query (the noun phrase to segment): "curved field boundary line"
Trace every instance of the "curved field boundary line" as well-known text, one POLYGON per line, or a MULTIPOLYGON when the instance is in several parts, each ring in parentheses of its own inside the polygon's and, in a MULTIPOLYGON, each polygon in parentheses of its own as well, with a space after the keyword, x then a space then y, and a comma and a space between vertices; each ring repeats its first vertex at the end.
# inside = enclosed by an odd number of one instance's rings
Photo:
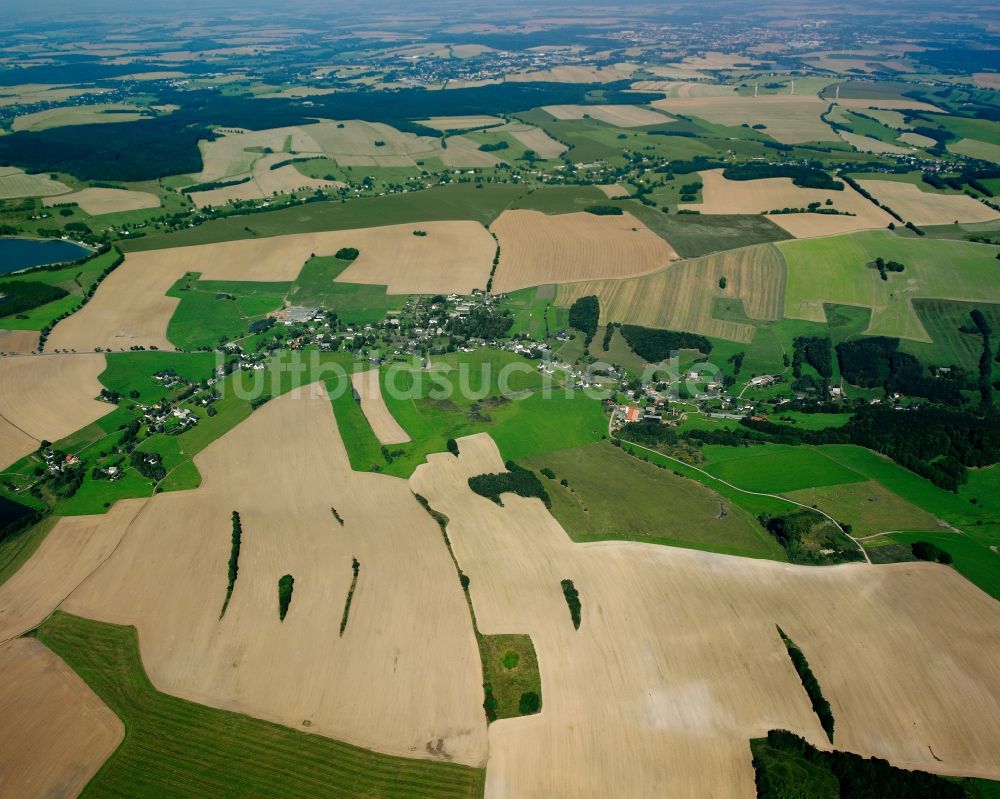
POLYGON ((867 552, 858 540, 846 532, 842 526, 832 516, 821 510, 777 494, 753 491, 741 488, 698 467, 684 462, 676 458, 632 442, 625 441, 614 435, 609 419, 608 435, 610 439, 648 452, 694 470, 707 477, 741 493, 779 500, 799 507, 817 512, 831 522, 859 548, 868 564, 872 563, 867 552))

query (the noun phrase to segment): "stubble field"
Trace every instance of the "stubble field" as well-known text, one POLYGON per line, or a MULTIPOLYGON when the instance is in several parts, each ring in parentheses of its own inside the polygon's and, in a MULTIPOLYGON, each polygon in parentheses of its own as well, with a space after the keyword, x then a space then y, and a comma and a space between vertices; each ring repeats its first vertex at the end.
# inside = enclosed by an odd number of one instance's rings
POLYGON ((360 397, 360 405, 366 419, 381 444, 397 444, 410 441, 410 437, 394 418, 387 407, 382 395, 380 373, 378 367, 362 372, 356 372, 351 375, 352 387, 360 397))
POLYGON ((781 253, 772 245, 766 244, 738 249, 677 263, 648 275, 636 278, 582 281, 560 285, 557 290, 557 304, 567 306, 581 296, 595 295, 599 298, 602 324, 618 322, 699 333, 709 336, 748 343, 754 338, 755 326, 746 322, 716 319, 713 312, 715 301, 720 298, 740 300, 749 319, 768 321, 781 319, 784 302, 785 266, 781 253), (720 288, 719 281, 726 277, 726 289, 720 288))
POLYGON ((19 639, 0 645, 0 709, 4 722, 0 730, 0 796, 21 799, 74 799, 122 740, 124 733, 122 722, 65 663, 37 640, 19 639))
POLYGON ((991 221, 1000 218, 1000 213, 971 197, 964 195, 953 195, 922 191, 916 185, 898 181, 870 180, 861 180, 860 184, 879 201, 896 211, 904 220, 912 222, 916 225, 929 225, 991 221))
POLYGON ((597 216, 584 212, 550 216, 537 211, 516 210, 503 212, 491 226, 500 243, 500 260, 493 283, 493 291, 500 293, 535 285, 638 275, 656 270, 679 258, 673 248, 629 213, 618 216, 597 216))
POLYGON ((479 627, 486 633, 519 630, 530 634, 537 650, 546 700, 540 715, 491 724, 486 796, 490 799, 615 794, 628 784, 631 795, 754 796, 754 779, 748 740, 776 727, 794 731, 823 749, 829 746, 774 627, 779 624, 804 650, 836 717, 835 746, 910 768, 995 777, 1000 775, 991 746, 1000 734, 1000 677, 991 664, 1000 652, 1000 607, 946 567, 927 564, 878 567, 855 565, 819 569, 625 542, 573 545, 538 500, 503 494, 503 508, 470 492, 467 476, 504 469, 500 455, 487 435, 459 439, 460 456, 434 455, 414 473, 410 484, 451 520, 448 531, 462 570, 469 575, 479 627), (575 631, 559 584, 572 578, 582 601, 582 625, 575 631))
POLYGON ((137 628, 143 661, 155 687, 173 695, 340 739, 384 753, 474 765, 486 760, 486 735, 478 652, 466 603, 437 524, 420 508, 403 480, 352 471, 325 390, 317 384, 272 400, 194 458, 204 481, 198 490, 158 495, 149 501, 112 557, 61 606, 70 613, 137 628), (233 595, 222 618, 234 509, 240 513, 242 533, 233 595), (283 574, 293 575, 294 587, 287 616, 280 620, 277 584, 283 574), (352 579, 352 557, 361 564, 345 630, 339 632, 352 579))
POLYGON ((85 354, 38 357, 25 356, 0 358, 0 429, 3 442, 0 446, 0 465, 6 466, 34 450, 42 439, 56 441, 89 424, 112 410, 112 405, 95 400, 102 387, 97 378, 106 366, 103 354, 85 354))
POLYGON ((698 173, 703 183, 703 203, 683 204, 679 208, 699 211, 703 214, 758 214, 786 208, 806 208, 810 203, 819 202, 822 207, 849 213, 851 216, 808 213, 773 214, 767 217, 797 238, 804 238, 850 232, 864 229, 883 228, 894 219, 847 185, 840 191, 796 187, 790 178, 769 178, 745 181, 727 180, 721 170, 711 170, 698 173), (832 205, 826 206, 827 199, 832 200, 832 205))

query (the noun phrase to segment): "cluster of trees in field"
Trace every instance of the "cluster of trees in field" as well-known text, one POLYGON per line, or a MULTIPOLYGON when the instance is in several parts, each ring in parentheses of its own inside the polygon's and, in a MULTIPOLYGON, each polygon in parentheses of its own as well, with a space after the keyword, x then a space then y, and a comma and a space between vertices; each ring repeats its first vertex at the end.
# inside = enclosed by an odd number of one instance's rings
POLYGON ((340 625, 339 633, 342 638, 348 622, 350 609, 353 598, 356 588, 360 570, 360 564, 358 560, 352 557, 352 569, 353 575, 351 584, 347 595, 340 625))
POLYGON ((620 206, 612 205, 593 205, 585 208, 585 212, 595 215, 601 216, 608 215, 608 216, 623 215, 623 210, 620 206))
POLYGON ((572 622, 575 629, 579 629, 581 621, 581 603, 577 589, 571 579, 563 579, 561 582, 561 587, 570 612, 572 622))
MULTIPOLYGON (((980 401, 983 406, 992 405, 992 363, 991 326, 979 309, 974 309, 969 313, 973 323, 973 328, 961 327, 961 333, 978 333, 982 339, 982 349, 979 362, 979 379, 978 383, 980 394, 980 401)), ((1000 360, 1000 352, 997 359, 1000 360)))
POLYGON ((294 585, 294 580, 293 576, 289 574, 284 574, 278 581, 279 618, 282 622, 286 616, 291 603, 294 585))
POLYGON ((588 295, 577 299, 570 307, 568 317, 569 325, 585 334, 585 349, 588 348, 597 330, 600 314, 599 298, 595 295, 588 295))
POLYGON ((793 342, 794 351, 792 361, 792 368, 794 377, 801 377, 803 361, 813 367, 821 377, 828 379, 833 375, 831 340, 827 337, 819 337, 801 336, 795 338, 793 342))
POLYGON ((771 730, 765 739, 752 741, 753 761, 758 799, 786 799, 790 797, 827 795, 822 792, 803 792, 803 775, 809 775, 811 786, 819 783, 833 795, 846 799, 862 799, 869 797, 888 799, 969 799, 980 794, 966 790, 967 783, 954 781, 932 774, 898 768, 879 758, 866 758, 853 753, 838 751, 820 751, 799 736, 785 730, 771 730))
POLYGON ((622 325, 619 323, 609 323, 606 327, 602 342, 602 348, 604 351, 608 351, 615 329, 622 325))
POLYGON ((509 310, 495 310, 491 307, 481 306, 475 306, 465 318, 457 316, 450 318, 446 326, 448 331, 456 335, 489 340, 503 338, 515 322, 509 310))
POLYGON ((712 344, 706 337, 699 334, 623 324, 620 329, 623 336, 634 353, 651 363, 661 361, 669 357, 672 353, 682 349, 696 350, 707 356, 712 350, 712 344))
POLYGON ((34 281, 5 281, 0 283, 0 317, 16 315, 67 296, 69 292, 60 287, 34 281))
POLYGON ((865 388, 883 387, 888 394, 899 393, 908 396, 922 397, 937 402, 959 405, 965 402, 961 390, 966 387, 965 373, 957 367, 952 367, 951 371, 931 377, 917 358, 898 349, 901 340, 893 337, 870 336, 841 342, 836 347, 841 374, 851 384, 865 388))
POLYGON ((833 179, 818 162, 802 164, 753 162, 727 165, 723 171, 723 176, 728 179, 741 181, 768 178, 791 178, 794 185, 806 188, 843 191, 843 183, 833 179))
POLYGON ((831 743, 833 742, 835 722, 829 702, 824 697, 820 686, 811 669, 803 652, 784 632, 779 626, 777 630, 787 650, 794 667, 811 702, 813 709, 819 720, 831 743))
POLYGON ((158 482, 164 479, 167 473, 163 465, 161 456, 156 453, 149 453, 136 450, 131 454, 131 461, 134 468, 144 477, 153 481, 158 482))
POLYGON ((335 258, 346 261, 353 261, 357 259, 359 255, 359 251, 357 248, 349 247, 345 247, 339 249, 335 254, 335 258))
POLYGON ((880 256, 867 265, 878 270, 882 281, 888 281, 888 272, 903 272, 906 266, 900 262, 893 260, 887 261, 880 256))
POLYGON ((235 509, 232 513, 231 551, 228 563, 228 578, 226 594, 220 615, 220 619, 224 615, 229 604, 238 574, 238 566, 242 535, 242 528, 240 515, 235 509))
POLYGON ((207 191, 235 186, 244 184, 252 180, 251 176, 228 180, 221 180, 195 184, 182 188, 181 192, 185 194, 189 194, 197 192, 207 191))
POLYGON ((914 557, 920 560, 926 561, 937 562, 945 565, 949 565, 953 563, 953 558, 949 553, 931 542, 921 541, 916 541, 911 546, 911 551, 914 557))
POLYGON ((495 152, 505 150, 509 148, 509 143, 505 140, 501 140, 494 143, 485 143, 480 145, 478 149, 484 152, 495 152))
POLYGON ((488 473, 471 477, 467 480, 471 490, 480 495, 488 498, 497 504, 502 506, 500 495, 507 492, 515 493, 523 497, 536 497, 542 500, 546 507, 551 507, 551 500, 546 490, 534 472, 518 465, 513 460, 509 460, 504 463, 508 471, 503 473, 488 473))

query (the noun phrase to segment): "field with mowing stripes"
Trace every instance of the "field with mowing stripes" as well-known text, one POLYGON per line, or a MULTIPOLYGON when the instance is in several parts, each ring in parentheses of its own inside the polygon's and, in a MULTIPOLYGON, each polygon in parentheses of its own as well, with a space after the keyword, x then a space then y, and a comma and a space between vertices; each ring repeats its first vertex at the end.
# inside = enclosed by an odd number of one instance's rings
POLYGON ((619 322, 699 333, 709 336, 748 343, 754 338, 755 327, 750 323, 715 318, 714 306, 718 298, 740 301, 747 317, 759 320, 778 320, 782 314, 785 268, 780 252, 771 245, 759 245, 674 264, 651 274, 636 278, 616 280, 593 280, 559 285, 557 292, 557 303, 568 307, 576 298, 593 294, 599 297, 602 323, 619 322), (719 288, 721 277, 726 277, 726 289, 719 288))

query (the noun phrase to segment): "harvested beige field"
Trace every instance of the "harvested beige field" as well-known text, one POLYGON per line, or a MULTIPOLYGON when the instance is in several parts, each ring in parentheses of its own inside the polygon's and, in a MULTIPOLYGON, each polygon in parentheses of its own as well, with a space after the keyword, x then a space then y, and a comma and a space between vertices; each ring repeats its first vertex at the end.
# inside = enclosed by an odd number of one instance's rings
POLYGON ((4 419, 0 418, 0 468, 4 468, 29 454, 37 449, 40 442, 4 419))
POLYGON ((351 120, 342 122, 325 121, 301 128, 316 142, 316 151, 324 154, 344 166, 416 166, 416 161, 434 157, 441 158, 448 166, 492 166, 499 160, 488 153, 481 152, 469 141, 469 147, 462 147, 455 137, 450 138, 448 150, 442 148, 439 139, 402 132, 386 124, 351 120), (453 143, 458 147, 452 153, 453 143))
POLYGON ((90 124, 120 123, 136 121, 145 117, 140 107, 123 104, 98 104, 54 108, 19 116, 14 119, 12 125, 12 131, 39 131, 57 127, 90 124))
POLYGON ((57 325, 47 340, 47 349, 91 350, 95 348, 122 350, 137 345, 174 349, 166 337, 167 325, 180 300, 165 294, 186 272, 197 272, 206 280, 293 281, 310 255, 332 255, 343 247, 357 247, 362 253, 338 280, 388 286, 389 293, 470 293, 472 288, 483 288, 489 275, 496 243, 481 225, 470 221, 448 221, 260 238, 126 254, 125 263, 105 279, 89 304, 57 325), (427 237, 413 236, 414 229, 427 231, 427 237))
POLYGON ((18 636, 40 624, 92 573, 110 556, 146 503, 146 499, 131 499, 118 502, 104 515, 61 517, 30 559, 0 587, 0 642, 18 636))
POLYGON ((108 188, 87 188, 70 194, 44 200, 42 204, 49 208, 57 204, 76 203, 84 211, 93 216, 110 213, 156 208, 160 206, 160 199, 154 194, 145 192, 108 188))
MULTIPOLYGON (((935 139, 912 132, 904 132, 899 137, 900 140, 915 147, 925 148, 933 146, 935 143, 935 139)), ((885 113, 892 113, 890 112, 882 112, 885 113)))
POLYGON ((471 293, 472 288, 484 288, 492 266, 495 244, 485 227, 472 221, 426 222, 415 225, 398 225, 325 234, 338 237, 338 246, 356 247, 360 252, 359 257, 336 278, 337 282, 386 285, 389 294, 471 293), (412 235, 418 229, 426 232, 426 236, 412 235))
POLYGON ((505 292, 536 285, 639 275, 654 271, 679 257, 672 247, 629 213, 618 216, 598 216, 584 212, 550 216, 533 210, 509 210, 503 212, 490 227, 499 240, 501 255, 493 283, 493 292, 505 292))
POLYGON ((0 467, 8 465, 37 448, 39 440, 57 441, 110 412, 114 406, 94 399, 103 387, 97 378, 106 368, 103 354, 85 354, 36 357, 26 356, 0 358, 0 419, 25 435, 12 437, 10 433, 4 436, 4 446, 0 447, 0 467), (21 449, 12 449, 7 446, 15 440, 22 443, 21 449), (23 450, 30 440, 32 446, 23 450))
POLYGON ((595 295, 600 299, 601 323, 622 322, 657 328, 689 331, 709 336, 748 343, 753 339, 755 327, 749 323, 714 318, 714 306, 718 299, 739 300, 748 318, 763 321, 782 319, 784 303, 785 265, 780 253, 773 245, 766 244, 728 251, 677 263, 645 276, 620 280, 597 280, 563 284, 557 288, 556 304, 566 307, 581 296, 595 295), (718 283, 723 276, 727 281, 726 290, 720 289, 718 283))
POLYGON ((0 200, 27 197, 45 197, 69 193, 71 189, 62 182, 50 179, 49 174, 26 174, 22 170, 11 167, 2 167, 0 171, 0 200))
POLYGON ((573 544, 538 500, 503 494, 503 507, 470 492, 468 476, 503 470, 503 461, 491 439, 484 434, 458 440, 460 457, 436 453, 412 475, 411 486, 451 520, 447 531, 461 568, 469 577, 479 627, 486 634, 516 631, 530 634, 537 653, 545 695, 541 714, 491 724, 486 796, 491 799, 567 796, 618 796, 626 784, 630 796, 755 796, 749 740, 775 728, 791 729, 822 749, 829 747, 775 628, 778 624, 803 648, 837 720, 836 747, 885 758, 899 766, 949 773, 1000 777, 994 744, 1000 737, 1000 606, 949 568, 928 564, 813 568, 628 542, 573 544), (582 603, 582 625, 575 631, 559 584, 565 578, 573 579, 582 603))
POLYGON ((394 418, 386 405, 382 394, 379 368, 351 374, 352 387, 360 397, 361 410, 376 436, 381 444, 397 444, 411 441, 410 437, 394 418))
POLYGON ((673 118, 645 107, 630 105, 554 105, 541 108, 557 119, 562 120, 582 119, 588 117, 601 121, 616 127, 629 128, 654 125, 675 121, 673 118))
POLYGON ((190 176, 197 183, 213 182, 245 175, 250 173, 255 162, 265 154, 264 150, 268 148, 275 153, 285 153, 286 145, 295 152, 320 153, 320 147, 299 127, 284 127, 250 132, 231 129, 223 129, 216 132, 224 134, 211 141, 203 141, 198 144, 202 154, 203 170, 190 176))
POLYGON ((974 83, 985 88, 990 88, 1000 90, 1000 73, 974 73, 972 76, 974 83))
POLYGON ((979 158, 1000 164, 1000 146, 995 143, 981 141, 979 140, 965 138, 953 143, 948 144, 948 149, 959 154, 975 158, 979 158))
POLYGON ((4 720, 0 733, 0 795, 13 799, 74 799, 124 738, 124 727, 121 721, 69 666, 36 639, 18 639, 0 646, 0 715, 4 720))
POLYGON ((264 199, 275 195, 307 190, 336 188, 344 186, 343 182, 311 178, 304 175, 292 164, 286 164, 275 169, 271 167, 291 157, 286 153, 272 153, 260 157, 253 163, 251 180, 239 184, 200 192, 191 192, 189 195, 193 203, 200 208, 207 206, 220 206, 234 200, 253 200, 264 199))
POLYGON ((435 117, 417 121, 423 126, 443 131, 462 130, 469 130, 492 127, 505 124, 505 120, 500 117, 485 115, 478 116, 467 116, 435 117))
POLYGON ((646 92, 663 92, 669 97, 677 98, 727 96, 734 96, 734 90, 732 86, 723 85, 700 82, 691 82, 663 80, 656 81, 638 81, 631 84, 631 90, 646 92))
POLYGON ((0 107, 25 103, 60 102, 85 94, 100 94, 107 93, 111 89, 103 88, 65 88, 53 85, 39 84, 23 84, 0 88, 0 107))
POLYGON ((198 490, 157 495, 149 500, 114 555, 63 604, 68 612, 137 628, 142 659, 153 685, 164 692, 397 755, 483 765, 486 755, 480 660, 470 618, 455 569, 435 521, 419 507, 405 480, 352 470, 326 392, 318 385, 272 400, 194 458, 204 481, 198 490), (225 617, 219 617, 225 596, 233 509, 241 513, 242 535, 238 576, 225 617), (290 608, 283 622, 278 618, 277 579, 287 572, 296 580, 290 608), (338 634, 352 575, 352 557, 361 565, 344 636, 338 634))
POLYGON ((545 130, 519 122, 512 122, 496 130, 499 132, 508 133, 525 147, 535 151, 540 158, 547 159, 556 158, 568 149, 564 144, 554 139, 545 130))
POLYGON ((912 149, 884 142, 869 136, 864 136, 843 131, 837 131, 837 134, 846 142, 860 152, 864 152, 880 154, 890 154, 903 155, 912 154, 912 149))
POLYGON ((742 55, 710 51, 696 56, 688 56, 683 59, 682 63, 689 68, 697 70, 731 70, 741 68, 746 68, 746 64, 760 64, 760 60, 742 55), (738 68, 740 64, 744 65, 738 68))
POLYGON ((813 141, 835 141, 833 130, 820 119, 820 114, 826 110, 828 103, 813 95, 769 95, 756 98, 731 95, 718 97, 669 98, 652 102, 652 106, 666 112, 697 116, 718 124, 736 126, 746 123, 751 125, 762 124, 766 126, 766 132, 781 143, 792 144, 813 141))
POLYGON ((951 195, 923 191, 915 185, 897 181, 863 180, 858 183, 881 202, 894 210, 905 220, 918 225, 950 224, 954 222, 981 222, 1000 218, 1000 214, 984 204, 966 195, 951 195))
POLYGON ((629 196, 629 191, 619 184, 605 184, 595 186, 600 190, 610 199, 620 198, 629 196))
POLYGON ((721 169, 698 172, 703 184, 703 203, 683 204, 678 208, 699 211, 704 214, 756 214, 784 208, 806 208, 811 202, 820 202, 824 208, 827 199, 833 200, 831 208, 853 214, 853 216, 804 213, 769 215, 770 219, 798 238, 802 238, 884 227, 894 219, 846 184, 841 191, 802 188, 794 185, 790 178, 769 178, 745 181, 726 180, 721 169))
POLYGON ((39 331, 21 330, 0 330, 0 353, 11 354, 26 354, 36 351, 38 347, 39 337, 39 331))

